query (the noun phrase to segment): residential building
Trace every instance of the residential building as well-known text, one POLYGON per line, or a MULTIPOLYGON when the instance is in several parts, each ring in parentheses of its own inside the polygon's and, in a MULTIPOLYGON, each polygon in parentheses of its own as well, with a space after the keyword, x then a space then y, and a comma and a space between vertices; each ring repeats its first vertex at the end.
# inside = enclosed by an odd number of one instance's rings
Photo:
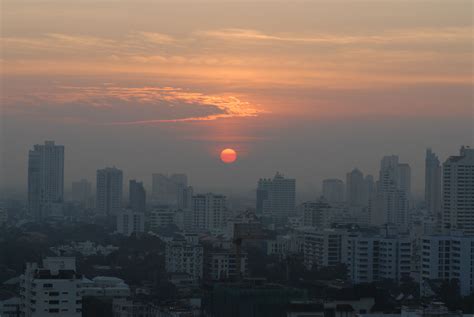
POLYGON ((116 216, 122 208, 123 179, 123 173, 120 169, 107 167, 103 169, 97 170, 96 195, 96 209, 99 214, 105 216, 116 216))
POLYGON ((295 179, 286 178, 281 174, 277 172, 273 179, 260 179, 258 183, 257 194, 257 211, 261 210, 263 216, 271 219, 272 222, 278 225, 283 225, 287 223, 288 217, 294 215, 295 211, 296 183, 295 179))
POLYGON ((60 145, 55 145, 55 141, 46 141, 44 145, 34 145, 34 149, 29 151, 28 162, 28 209, 31 216, 37 221, 41 221, 54 214, 55 204, 62 204, 64 199, 64 146, 60 145))
POLYGON ((176 238, 166 244, 165 259, 165 268, 167 273, 186 273, 193 277, 194 281, 200 281, 203 276, 203 248, 197 240, 197 236, 189 234, 184 237, 176 238))
POLYGON ((76 273, 75 258, 69 257, 48 257, 43 260, 42 267, 35 263, 27 263, 25 272, 21 277, 20 285, 21 291, 21 312, 23 317, 42 317, 53 316, 76 317, 82 316, 82 296, 80 295, 81 285, 81 279, 76 273))
POLYGON ((474 235, 474 149, 467 147, 462 147, 459 156, 452 156, 445 161, 443 165, 443 186, 442 209, 442 217, 443 229, 450 230, 460 230, 469 235, 474 235))
POLYGON ((227 222, 227 217, 226 196, 222 195, 216 195, 212 193, 193 195, 192 201, 193 227, 198 230, 216 232, 222 231, 225 229, 227 222))
POLYGON ((129 209, 122 209, 117 215, 116 221, 116 225, 117 233, 127 236, 129 236, 133 234, 137 234, 144 233, 145 229, 145 215, 143 212, 139 212, 129 209))

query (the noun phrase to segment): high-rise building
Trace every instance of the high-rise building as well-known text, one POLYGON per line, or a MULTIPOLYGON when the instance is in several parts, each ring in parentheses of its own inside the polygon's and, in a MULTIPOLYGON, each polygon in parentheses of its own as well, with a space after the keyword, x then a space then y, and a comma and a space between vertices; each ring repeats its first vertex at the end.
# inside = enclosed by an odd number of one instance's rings
POLYGON ((129 183, 129 199, 130 207, 133 211, 138 212, 145 213, 146 209, 146 191, 144 187, 142 182, 138 182, 135 180, 130 180, 129 183))
POLYGON ((191 210, 192 208, 192 199, 194 192, 193 187, 191 186, 187 186, 179 185, 178 188, 178 195, 177 206, 179 209, 186 210, 191 210))
POLYGON ((145 231, 144 225, 145 221, 145 213, 136 211, 129 209, 124 209, 119 211, 117 215, 116 224, 117 233, 127 236, 134 234, 139 234, 145 231))
POLYGON ((225 229, 227 222, 227 217, 226 196, 222 195, 217 195, 210 193, 204 194, 194 195, 192 199, 193 211, 192 209, 193 219, 193 227, 198 230, 217 231, 225 229))
POLYGON ((369 201, 372 197, 374 193, 375 189, 373 177, 372 175, 366 175, 364 178, 364 175, 359 169, 355 168, 350 172, 346 174, 346 201, 349 207, 363 208, 369 206, 369 201))
POLYGON ((64 190, 64 146, 60 145, 55 145, 54 141, 46 141, 44 145, 35 145, 33 149, 29 151, 28 166, 28 204, 29 212, 38 222, 49 216, 55 208, 54 204, 60 204, 63 202, 64 190))
POLYGON ((103 169, 97 170, 96 199, 96 208, 99 214, 107 216, 116 216, 122 207, 123 174, 121 170, 114 167, 108 167, 103 169))
POLYGON ((440 219, 441 205, 441 177, 442 171, 439 159, 438 158, 435 153, 433 153, 431 149, 426 149, 425 168, 425 197, 426 207, 427 211, 435 216, 440 219))
POLYGON ((165 268, 167 273, 185 273, 192 277, 196 282, 203 278, 203 269, 204 255, 203 246, 198 243, 197 235, 187 234, 182 238, 175 238, 166 244, 165 257, 165 268))
POLYGON ((85 179, 82 179, 79 181, 72 182, 72 200, 76 202, 78 202, 84 207, 88 208, 92 207, 92 185, 89 181, 85 179))
MULTIPOLYGON (((473 273, 474 263, 474 236, 468 236, 459 234, 452 232, 451 234, 443 235, 436 235, 424 236, 422 239, 422 261, 421 276, 423 281, 430 280, 445 280, 458 279, 461 293, 464 297, 474 292, 474 277, 473 273)), ((425 284, 422 282, 422 292, 425 284)))
POLYGON ((152 175, 152 198, 154 203, 163 204, 173 205, 177 205, 179 200, 179 196, 182 189, 188 186, 188 182, 186 174, 173 174, 169 176, 165 174, 156 173, 152 175))
POLYGON ((287 223, 288 217, 294 215, 295 211, 295 202, 296 180, 292 179, 286 178, 281 174, 277 172, 273 179, 259 179, 257 192, 259 196, 257 200, 257 207, 261 207, 263 216, 271 218, 275 224, 283 225, 287 223))
POLYGON ((82 316, 82 296, 80 295, 81 277, 76 272, 75 258, 67 257, 48 257, 43 260, 43 264, 41 267, 36 263, 27 263, 25 273, 20 277, 21 301, 21 315, 27 317, 43 317, 54 316, 77 317, 82 316))
POLYGON ((469 235, 474 235, 474 149, 467 147, 462 147, 459 156, 452 156, 445 161, 443 165, 443 179, 442 220, 444 229, 455 229, 460 230, 469 235))
POLYGON ((381 225, 389 223, 397 225, 400 229, 407 229, 408 225, 409 192, 410 188, 410 167, 406 164, 400 164, 398 156, 393 155, 391 156, 385 156, 382 160, 379 175, 379 180, 377 183, 377 193, 370 206, 370 216, 372 225, 381 225))
POLYGON ((330 203, 340 203, 344 201, 344 183, 342 180, 336 179, 325 179, 322 183, 322 193, 325 199, 330 203))

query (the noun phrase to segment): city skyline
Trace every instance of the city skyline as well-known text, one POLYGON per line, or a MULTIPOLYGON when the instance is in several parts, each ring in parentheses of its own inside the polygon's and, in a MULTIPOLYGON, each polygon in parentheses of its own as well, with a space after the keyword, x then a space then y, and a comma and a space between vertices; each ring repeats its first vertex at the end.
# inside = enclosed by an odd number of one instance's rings
POLYGON ((415 3, 388 1, 378 3, 359 1, 296 2, 250 1, 242 3, 193 1, 174 3, 167 1, 85 1, 83 6, 53 0, 41 1, 41 6, 31 6, 29 1, 3 1, 2 58, 1 185, 22 189, 26 180, 24 154, 32 144, 51 139, 68 147, 66 183, 84 177, 91 179, 99 166, 119 166, 132 177, 145 181, 150 172, 183 171, 198 183, 207 183, 210 189, 226 186, 231 190, 240 191, 252 183, 256 171, 267 177, 280 170, 296 178, 313 192, 324 178, 340 178, 355 167, 374 176, 381 156, 396 154, 413 167, 414 192, 422 192, 424 148, 432 147, 444 159, 463 144, 472 144, 472 62, 471 53, 472 21, 468 1, 415 3), (218 154, 224 147, 237 150, 239 159, 233 164, 225 166, 219 163, 218 154), (69 22, 58 29, 56 19, 69 22))

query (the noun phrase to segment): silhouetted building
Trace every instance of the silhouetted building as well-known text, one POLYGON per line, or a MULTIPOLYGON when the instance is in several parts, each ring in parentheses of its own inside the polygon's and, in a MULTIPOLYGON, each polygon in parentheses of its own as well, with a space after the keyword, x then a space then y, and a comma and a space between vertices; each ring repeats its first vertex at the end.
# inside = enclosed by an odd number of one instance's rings
POLYGON ((144 187, 142 182, 138 182, 135 180, 130 180, 129 183, 129 199, 130 207, 133 211, 145 213, 146 209, 146 191, 144 187))
POLYGON ((441 208, 441 177, 442 171, 439 159, 438 158, 435 153, 433 153, 431 149, 426 149, 425 168, 425 196, 426 208, 428 212, 434 215, 438 218, 440 218, 441 208))
POLYGON ((64 190, 64 146, 60 145, 55 145, 54 141, 46 141, 44 145, 35 145, 33 149, 29 151, 28 164, 28 207, 30 215, 34 217, 36 221, 40 221, 49 216, 53 213, 53 209, 57 208, 56 204, 60 204, 63 202, 64 190))
POLYGON ((122 171, 114 167, 97 170, 96 199, 96 208, 99 214, 107 216, 115 216, 121 210, 122 206, 123 175, 122 171))
POLYGON ((281 225, 286 224, 288 220, 288 217, 294 215, 295 211, 295 202, 296 180, 286 178, 281 174, 277 172, 273 179, 259 179, 257 193, 259 193, 257 204, 261 206, 263 216, 271 218, 274 223, 281 225))
POLYGON ((443 166, 443 198, 442 202, 443 214, 443 227, 450 229, 458 229, 469 235, 474 235, 474 149, 467 147, 462 147, 459 156, 452 156, 446 160, 443 166))

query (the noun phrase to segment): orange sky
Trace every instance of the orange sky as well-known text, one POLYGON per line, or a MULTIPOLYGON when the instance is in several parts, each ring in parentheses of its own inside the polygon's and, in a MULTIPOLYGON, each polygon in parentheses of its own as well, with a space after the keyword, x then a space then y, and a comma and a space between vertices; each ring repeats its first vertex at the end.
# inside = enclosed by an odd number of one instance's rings
MULTIPOLYGON (((5 0, 2 4, 1 54, 2 100, 2 116, 10 121, 43 123, 98 127, 118 126, 124 134, 130 126, 157 126, 172 130, 179 140, 209 140, 212 152, 227 144, 241 149, 243 153, 274 136, 276 127, 300 120, 335 120, 346 126, 353 120, 382 118, 450 120, 473 118, 473 48, 472 1, 404 1, 394 0, 372 1, 347 0, 327 1, 203 1, 199 0, 153 1, 83 0, 79 1, 5 0)), ((5 126, 2 131, 5 137, 10 133, 5 126)))

